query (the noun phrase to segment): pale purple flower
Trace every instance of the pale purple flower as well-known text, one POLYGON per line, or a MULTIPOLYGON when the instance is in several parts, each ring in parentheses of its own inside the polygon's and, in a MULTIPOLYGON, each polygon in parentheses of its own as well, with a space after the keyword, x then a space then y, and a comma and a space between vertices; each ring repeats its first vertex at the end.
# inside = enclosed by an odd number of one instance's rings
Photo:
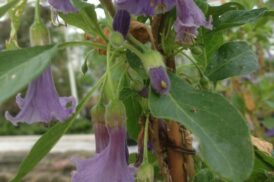
POLYGON ((198 31, 197 31, 200 26, 204 26, 203 27, 208 29, 212 29, 212 27, 211 20, 207 21, 203 13, 196 4, 193 0, 176 0, 177 18, 177 19, 175 23, 175 30, 177 34, 176 39, 178 42, 186 44, 192 44, 193 39, 196 38, 198 31))
POLYGON ((137 15, 144 15, 151 16, 158 13, 162 13, 167 11, 171 9, 175 4, 175 0, 116 0, 114 1, 118 9, 121 9, 126 10, 132 14, 137 15))
POLYGON ((125 10, 118 10, 115 15, 113 21, 113 30, 114 30, 122 34, 125 39, 127 35, 130 27, 130 14, 125 10))
POLYGON ((16 102, 21 110, 15 117, 11 116, 8 110, 5 114, 6 119, 10 121, 13 125, 17 125, 17 123, 21 122, 25 123, 30 124, 41 122, 48 123, 53 120, 63 121, 69 117, 75 111, 76 101, 74 97, 59 97, 54 84, 50 67, 48 67, 38 78, 31 82, 28 88, 25 98, 21 98, 21 94, 18 94, 16 98, 16 102), (67 105, 70 104, 70 106, 67 105))
POLYGON ((126 153, 126 130, 124 126, 116 126, 108 127, 108 130, 110 138, 108 146, 101 152, 94 157, 86 160, 75 160, 77 170, 73 174, 72 178, 72 182, 110 182, 108 181, 117 182, 134 182, 135 168, 128 166, 125 153, 126 153))
POLYGON ((69 13, 73 12, 77 12, 77 9, 74 7, 73 6, 70 1, 71 0, 48 0, 49 4, 56 10, 60 12, 69 13))
POLYGON ((167 73, 165 68, 161 66, 159 67, 150 68, 148 73, 149 75, 151 85, 155 92, 159 94, 160 95, 165 95, 169 93, 170 89, 170 81, 167 73))
POLYGON ((95 135, 96 149, 96 153, 99 153, 104 150, 107 146, 109 142, 109 136, 107 128, 104 123, 98 122, 93 124, 95 125, 93 126, 95 135))

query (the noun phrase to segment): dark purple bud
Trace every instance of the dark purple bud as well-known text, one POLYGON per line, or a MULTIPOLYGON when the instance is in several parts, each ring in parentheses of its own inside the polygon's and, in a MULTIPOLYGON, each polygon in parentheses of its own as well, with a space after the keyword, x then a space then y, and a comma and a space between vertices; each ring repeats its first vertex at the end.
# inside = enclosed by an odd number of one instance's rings
POLYGON ((6 119, 10 121, 15 125, 20 122, 31 124, 41 122, 48 123, 54 120, 63 121, 70 117, 75 110, 76 105, 76 101, 74 97, 59 97, 54 84, 50 67, 48 67, 38 78, 30 83, 26 96, 23 99, 19 93, 15 99, 18 105, 21 110, 15 117, 11 116, 9 112, 6 112, 5 115, 6 119), (68 103, 70 105, 68 108, 68 103))
POLYGON ((126 153, 126 130, 124 126, 118 126, 112 127, 108 127, 109 137, 110 135, 110 140, 108 146, 100 153, 96 154, 96 156, 92 158, 85 160, 75 160, 77 170, 73 174, 72 178, 72 182, 89 182, 93 181, 104 182, 112 181, 117 182, 134 182, 134 176, 136 171, 137 170, 133 167, 128 166, 125 153, 126 153))
POLYGON ((170 81, 167 73, 165 68, 161 66, 159 67, 151 68, 149 71, 149 76, 151 85, 155 92, 159 94, 160 95, 165 95, 169 93, 170 89, 170 81))
POLYGON ((125 10, 118 10, 115 15, 113 21, 113 29, 118 32, 122 34, 124 37, 125 39, 129 30, 130 24, 130 14, 125 10))
POLYGON ((77 12, 77 9, 74 7, 73 6, 70 1, 71 0, 48 0, 49 4, 56 10, 60 12, 69 13, 73 12, 77 12))
POLYGON ((202 26, 208 29, 212 29, 211 19, 210 22, 206 20, 204 15, 203 13, 195 3, 193 0, 176 0, 177 18, 177 19, 174 26, 175 26, 175 30, 177 34, 176 39, 179 42, 185 44, 192 44, 194 38, 195 39, 196 38, 198 31, 197 31, 200 26, 202 26))

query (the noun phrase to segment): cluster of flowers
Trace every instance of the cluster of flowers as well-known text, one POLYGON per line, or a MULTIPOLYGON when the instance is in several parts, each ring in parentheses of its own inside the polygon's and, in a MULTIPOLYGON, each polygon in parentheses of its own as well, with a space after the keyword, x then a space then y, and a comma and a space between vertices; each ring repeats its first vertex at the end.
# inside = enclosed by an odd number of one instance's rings
MULTIPOLYGON (((96 156, 90 159, 84 160, 75 160, 77 170, 73 174, 72 180, 75 182, 81 182, 98 181, 103 182, 114 181, 125 182, 134 181, 134 176, 137 169, 128 166, 128 151, 126 143, 126 127, 125 123, 126 119, 125 109, 123 105, 120 101, 112 101, 105 110, 105 106, 99 104, 93 108, 92 114, 94 125, 96 141, 96 156)), ((201 26, 211 29, 211 22, 206 20, 204 15, 193 0, 114 0, 115 4, 117 8, 117 12, 114 18, 113 29, 121 33, 126 38, 130 22, 130 14, 137 15, 145 15, 150 16, 168 11, 176 6, 177 12, 177 19, 174 25, 178 42, 188 42, 196 37, 198 28, 201 26)), ((21 110, 14 118, 7 112, 5 117, 15 125, 19 122, 24 122, 30 124, 38 122, 42 122, 47 123, 53 120, 63 121, 69 117, 75 110, 76 103, 74 97, 59 97, 54 85, 50 67, 48 67, 38 78, 30 83, 26 96, 23 98, 18 94, 16 101, 21 110), (68 107, 68 103, 72 104, 68 107)), ((170 88, 170 83, 161 54, 155 51, 147 56, 147 60, 155 60, 155 63, 144 63, 151 82, 152 87, 158 94, 163 95, 168 93, 170 88)), ((51 6, 58 11, 69 13, 78 11, 73 7, 69 0, 48 0, 51 6)))

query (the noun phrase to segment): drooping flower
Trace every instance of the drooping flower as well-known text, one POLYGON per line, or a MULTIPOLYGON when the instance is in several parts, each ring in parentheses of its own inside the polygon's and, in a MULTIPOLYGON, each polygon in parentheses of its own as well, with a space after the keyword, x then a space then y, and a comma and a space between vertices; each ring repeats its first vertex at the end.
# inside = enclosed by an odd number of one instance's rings
POLYGON ((120 33, 124 36, 125 39, 127 35, 129 30, 130 24, 130 14, 125 10, 118 10, 115 15, 113 21, 113 30, 114 30, 120 33))
POLYGON ((73 6, 70 1, 71 0, 48 0, 49 4, 55 9, 60 12, 69 13, 73 12, 77 12, 77 9, 74 7, 73 6))
POLYGON ((117 126, 115 127, 108 127, 108 130, 110 138, 108 146, 104 150, 99 153, 97 153, 95 157, 85 160, 79 160, 75 161, 77 170, 73 173, 72 182, 90 182, 92 181, 97 182, 107 182, 111 181, 116 182, 133 182, 134 180, 135 168, 128 166, 126 157, 125 152, 126 154, 126 141, 125 143, 126 135, 126 131, 125 127, 121 126, 117 126))
POLYGON ((114 101, 108 106, 106 110, 106 116, 107 128, 109 136, 109 141, 108 145, 104 150, 99 153, 97 153, 95 157, 85 160, 75 160, 76 166, 76 170, 73 174, 72 179, 73 182, 107 182, 111 181, 116 182, 134 182, 135 168, 128 166, 127 159, 126 130, 125 122, 126 118, 125 113, 125 109, 121 102, 122 101, 114 101))
POLYGON ((21 110, 14 118, 8 111, 5 114, 6 119, 10 121, 13 125, 17 125, 20 121, 21 122, 29 124, 41 122, 48 123, 53 120, 63 121, 69 117, 75 111, 76 101, 74 97, 59 97, 54 84, 50 67, 48 67, 37 79, 31 82, 28 88, 25 98, 21 98, 21 94, 18 94, 16 98, 16 102, 21 110), (68 103, 70 105, 68 108, 68 103))
POLYGON ((132 14, 137 15, 144 15, 151 16, 158 13, 162 13, 167 11, 171 9, 175 4, 175 0, 115 0, 115 3, 118 9, 121 9, 126 10, 132 14))
POLYGON ((178 42, 186 44, 192 44, 193 39, 196 38, 198 32, 197 31, 199 27, 203 26, 203 27, 208 29, 212 29, 212 27, 211 20, 207 21, 203 13, 193 0, 176 0, 177 17, 174 27, 175 25, 175 30, 177 34, 176 39, 178 42))

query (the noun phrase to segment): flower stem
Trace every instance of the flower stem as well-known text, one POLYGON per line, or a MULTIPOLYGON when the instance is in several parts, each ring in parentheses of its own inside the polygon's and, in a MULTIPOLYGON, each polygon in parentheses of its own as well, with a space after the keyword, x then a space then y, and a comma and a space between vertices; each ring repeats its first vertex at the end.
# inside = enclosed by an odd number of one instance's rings
POLYGON ((136 48, 130 44, 129 43, 125 43, 127 44, 124 44, 125 48, 129 49, 129 50, 135 54, 142 60, 143 60, 143 55, 141 51, 140 51, 136 48))
POLYGON ((106 50, 106 46, 102 44, 98 43, 96 43, 89 41, 75 41, 71 42, 67 42, 60 44, 59 45, 59 49, 64 49, 68 47, 77 46, 85 46, 94 48, 98 48, 101 49, 106 50))
POLYGON ((107 49, 107 66, 106 71, 107 77, 106 81, 108 81, 108 85, 110 90, 111 95, 111 99, 115 99, 115 95, 114 88, 112 80, 111 69, 111 61, 112 61, 114 56, 111 56, 111 46, 112 45, 108 44, 107 49))
POLYGON ((147 147, 148 143, 148 136, 149 120, 149 115, 147 115, 146 118, 145 126, 144 137, 144 150, 143 159, 143 163, 147 163, 149 162, 148 159, 148 151, 147 147))

